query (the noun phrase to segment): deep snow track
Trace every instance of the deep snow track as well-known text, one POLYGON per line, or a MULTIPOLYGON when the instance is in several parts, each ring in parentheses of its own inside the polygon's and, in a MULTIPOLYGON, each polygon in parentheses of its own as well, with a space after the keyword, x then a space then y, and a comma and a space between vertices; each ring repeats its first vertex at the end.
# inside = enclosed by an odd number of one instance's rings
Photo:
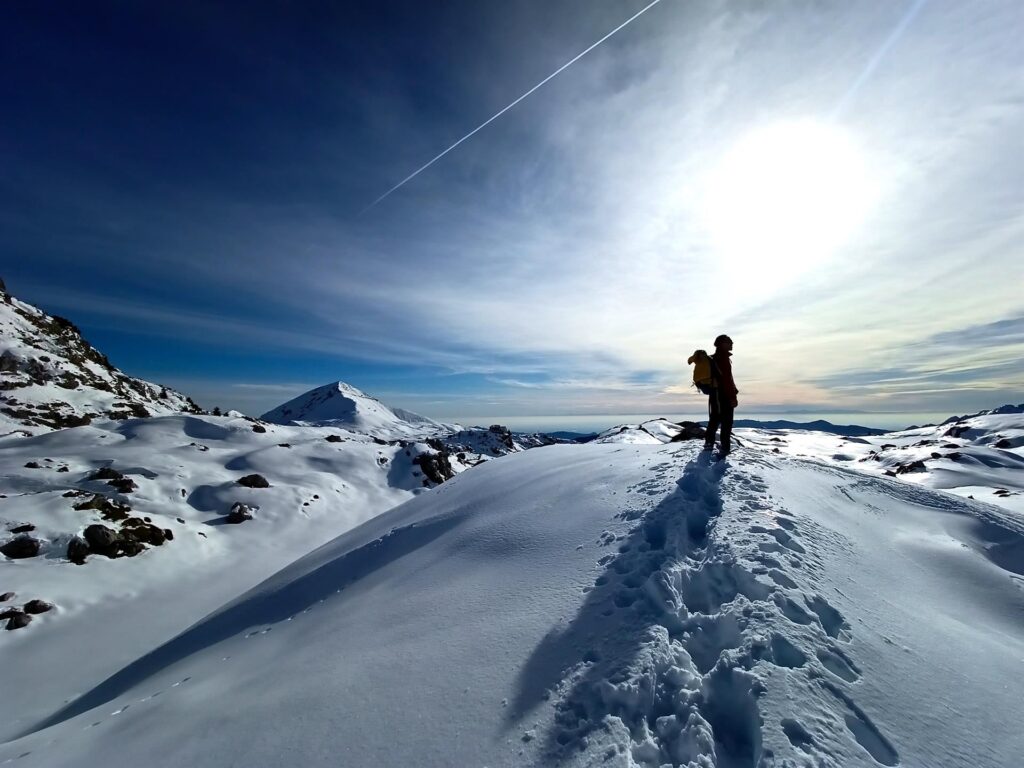
MULTIPOLYGON (((809 576, 822 569, 821 559, 801 544, 801 526, 772 500, 756 471, 731 472, 702 453, 688 462, 673 491, 652 509, 625 511, 621 516, 636 523, 626 535, 606 541, 614 550, 597 561, 603 568, 577 617, 563 634, 547 640, 534 654, 546 657, 550 644, 590 640, 583 667, 564 685, 547 747, 551 756, 564 757, 590 747, 597 727, 606 731, 606 759, 630 748, 629 760, 645 765, 716 765, 725 768, 756 766, 773 755, 762 743, 758 699, 764 683, 750 671, 757 662, 798 671, 788 682, 801 687, 805 696, 822 703, 821 710, 840 710, 843 717, 830 728, 839 736, 845 730, 881 765, 897 765, 898 752, 846 690, 860 678, 859 666, 846 648, 852 636, 849 624, 825 596, 808 587, 809 576), (830 680, 807 664, 814 658, 837 679, 830 680), (737 502, 723 518, 723 496, 737 502)), ((807 757, 825 759, 832 750, 819 744, 799 718, 788 718, 778 723, 791 744, 807 757)), ((677 475, 677 463, 669 461, 654 466, 655 480, 635 487, 642 490, 677 475)), ((677 449, 675 457, 693 455, 691 450, 677 449)))

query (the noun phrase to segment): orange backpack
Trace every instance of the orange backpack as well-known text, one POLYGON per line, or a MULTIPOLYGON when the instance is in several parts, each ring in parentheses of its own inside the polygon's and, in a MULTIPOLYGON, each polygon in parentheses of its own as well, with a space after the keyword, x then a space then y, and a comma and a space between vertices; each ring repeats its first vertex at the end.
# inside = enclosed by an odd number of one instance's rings
POLYGON ((705 350, 698 349, 689 357, 687 362, 694 365, 693 376, 693 384, 698 390, 704 394, 711 394, 716 384, 716 373, 714 363, 705 350))

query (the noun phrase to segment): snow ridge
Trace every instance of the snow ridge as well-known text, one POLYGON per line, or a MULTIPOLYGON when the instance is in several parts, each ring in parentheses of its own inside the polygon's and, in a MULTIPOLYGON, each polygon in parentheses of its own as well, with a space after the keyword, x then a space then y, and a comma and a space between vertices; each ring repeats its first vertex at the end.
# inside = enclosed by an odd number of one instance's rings
MULTIPOLYGON (((859 679, 859 667, 844 647, 852 639, 851 627, 823 595, 797 584, 822 566, 819 558, 800 543, 799 525, 784 510, 773 507, 765 482, 752 473, 725 478, 723 464, 711 465, 705 455, 689 461, 675 491, 653 509, 622 512, 622 517, 636 523, 626 536, 607 536, 606 545, 617 549, 598 561, 604 568, 578 617, 564 633, 547 637, 523 672, 529 676, 563 645, 586 647, 585 665, 562 686, 555 723, 545 746, 552 759, 563 759, 582 750, 612 758, 629 744, 630 759, 641 765, 757 766, 772 753, 762 747, 758 699, 764 684, 749 671, 757 661, 803 673, 797 679, 809 700, 820 700, 819 710, 843 710, 843 724, 836 723, 836 745, 824 743, 796 718, 781 723, 792 746, 818 762, 843 751, 838 741, 844 729, 880 764, 890 766, 900 762, 896 749, 853 700, 845 685, 859 679), (730 515, 729 530, 721 530, 723 484, 725 495, 742 501, 738 513, 730 515), (838 678, 824 681, 807 669, 810 658, 816 658, 838 678), (801 643, 772 629, 781 623, 796 626, 801 643), (766 574, 776 589, 756 578, 766 574)), ((650 485, 666 478, 672 467, 666 462, 650 485)), ((530 702, 518 701, 517 709, 526 709, 530 702)))

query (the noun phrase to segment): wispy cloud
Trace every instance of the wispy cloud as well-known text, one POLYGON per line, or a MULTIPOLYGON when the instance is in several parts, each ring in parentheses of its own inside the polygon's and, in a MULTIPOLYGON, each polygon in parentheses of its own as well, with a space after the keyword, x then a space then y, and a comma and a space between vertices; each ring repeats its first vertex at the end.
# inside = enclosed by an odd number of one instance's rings
MULTIPOLYGON (((567 410, 699 407, 684 359, 725 330, 737 341, 735 364, 743 405, 821 403, 847 408, 872 407, 880 400, 927 407, 968 391, 996 398, 1024 388, 1022 307, 1024 214, 1018 201, 1024 161, 1024 88, 1016 3, 823 4, 798 1, 766 5, 662 3, 409 183, 362 219, 349 214, 479 121, 471 116, 493 113, 623 19, 618 4, 466 5, 449 13, 473 13, 482 35, 434 61, 427 84, 401 70, 367 73, 370 83, 349 81, 341 69, 318 73, 308 92, 334 118, 339 98, 358 124, 332 124, 308 143, 274 144, 283 157, 237 167, 229 183, 160 183, 144 198, 118 187, 25 166, 20 176, 33 209, 6 218, 24 243, 50 238, 54 254, 46 269, 22 281, 36 296, 100 326, 233 349, 295 352, 430 369, 429 376, 480 376, 479 388, 456 395, 451 405, 567 410), (791 117, 827 119, 851 92, 840 126, 858 139, 882 195, 870 219, 841 249, 778 290, 740 290, 745 265, 723 261, 701 215, 706 181, 733 144, 752 129, 791 117), (114 297, 61 278, 61 268, 83 258, 115 284, 114 297), (53 187, 60 224, 36 213, 53 187)), ((438 396, 410 378, 387 395, 399 405, 436 407, 438 396)), ((286 394, 291 384, 222 382, 225 394, 286 394)))

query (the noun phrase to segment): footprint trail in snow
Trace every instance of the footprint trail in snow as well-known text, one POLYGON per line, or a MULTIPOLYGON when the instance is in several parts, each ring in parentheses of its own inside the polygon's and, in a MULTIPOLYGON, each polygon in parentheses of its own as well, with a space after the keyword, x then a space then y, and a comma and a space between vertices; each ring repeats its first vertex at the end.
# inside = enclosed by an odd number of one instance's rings
POLYGON ((771 764, 836 766, 854 739, 866 764, 897 765, 900 755, 855 701, 849 687, 860 679, 860 669, 848 648, 853 633, 842 615, 818 589, 816 575, 822 568, 814 545, 801 543, 804 533, 826 535, 772 504, 765 482, 748 469, 757 463, 745 460, 742 472, 700 457, 684 462, 692 454, 682 449, 675 454, 679 462, 654 465, 655 478, 632 487, 637 505, 619 515, 633 526, 624 534, 605 533, 600 543, 615 550, 597 561, 602 570, 578 615, 558 637, 549 638, 544 651, 571 644, 584 660, 567 675, 558 688, 555 723, 545 746, 550 760, 559 761, 584 752, 615 765, 669 766, 703 765, 742 768, 771 764), (781 675, 814 706, 817 717, 766 722, 758 706, 767 681, 781 675), (643 501, 675 478, 674 489, 655 506, 644 509, 643 501), (763 742, 772 731, 784 737, 788 754, 777 754, 763 742))

